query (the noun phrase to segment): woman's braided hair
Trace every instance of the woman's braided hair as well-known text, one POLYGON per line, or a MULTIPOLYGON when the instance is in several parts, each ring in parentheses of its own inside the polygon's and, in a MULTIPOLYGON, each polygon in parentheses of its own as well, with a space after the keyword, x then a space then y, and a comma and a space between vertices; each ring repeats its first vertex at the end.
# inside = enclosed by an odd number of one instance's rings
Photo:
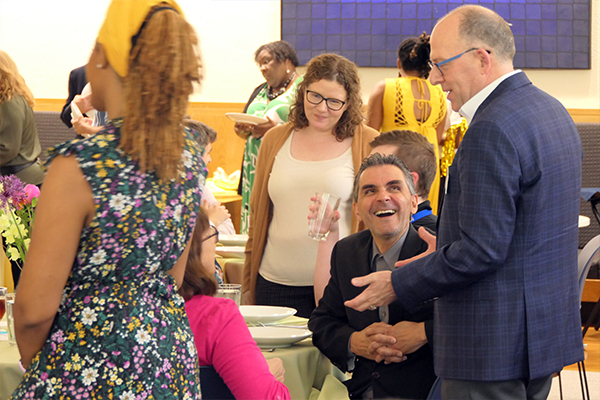
POLYGON ((398 57, 404 71, 414 71, 418 72, 420 77, 424 79, 428 78, 431 69, 429 65, 430 55, 430 36, 424 32, 419 38, 408 38, 402 42, 398 49, 398 57))

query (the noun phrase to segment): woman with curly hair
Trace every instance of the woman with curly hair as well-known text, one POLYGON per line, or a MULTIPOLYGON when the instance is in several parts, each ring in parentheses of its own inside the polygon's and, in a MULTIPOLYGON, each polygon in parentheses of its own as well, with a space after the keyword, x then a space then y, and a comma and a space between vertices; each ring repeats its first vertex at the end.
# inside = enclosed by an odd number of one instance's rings
MULTIPOLYGON (((428 79, 431 68, 429 64, 430 55, 429 35, 424 33, 418 38, 409 38, 403 41, 398 49, 398 58, 399 78, 386 79, 377 83, 369 97, 367 116, 367 125, 382 132, 394 130, 411 130, 422 134, 433 144, 437 160, 439 161, 439 146, 446 129, 447 106, 446 97, 440 85, 432 85, 428 79)), ((433 212, 437 215, 439 191, 440 174, 438 170, 430 191, 429 198, 433 212)))
POLYGON ((355 170, 370 151, 368 144, 378 133, 362 124, 360 84, 356 65, 343 57, 333 54, 323 54, 310 61, 291 110, 288 123, 272 129, 265 135, 258 156, 254 186, 250 202, 250 226, 244 271, 244 295, 246 304, 273 305, 293 307, 299 316, 308 318, 315 307, 313 283, 319 241, 308 238, 307 212, 311 197, 318 191, 338 195, 342 200, 340 207, 340 238, 358 230, 359 224, 351 210, 351 195, 355 170))
POLYGON ((204 179, 205 168, 201 158, 202 153, 190 131, 181 124, 194 83, 201 79, 196 35, 174 0, 113 0, 86 68, 87 77, 92 86, 92 105, 98 110, 107 112, 108 120, 102 130, 89 138, 65 143, 50 151, 50 164, 38 204, 31 244, 21 277, 14 310, 17 343, 26 372, 22 382, 13 394, 13 399, 33 398, 200 399, 197 355, 182 299, 176 292, 182 282, 197 211, 200 207, 199 179, 204 179))
POLYGON ((38 158, 41 153, 41 147, 33 114, 34 97, 18 70, 17 65, 6 52, 0 50, 0 175, 16 175, 21 181, 40 186, 44 179, 44 173, 42 165, 38 158))

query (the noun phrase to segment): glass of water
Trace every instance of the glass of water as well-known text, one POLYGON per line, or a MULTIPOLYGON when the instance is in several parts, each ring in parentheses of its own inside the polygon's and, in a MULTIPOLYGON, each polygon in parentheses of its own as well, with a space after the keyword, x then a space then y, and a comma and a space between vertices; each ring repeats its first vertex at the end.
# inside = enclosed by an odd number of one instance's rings
POLYGON ((220 284, 215 297, 225 298, 232 299, 239 307, 241 303, 241 284, 220 284))

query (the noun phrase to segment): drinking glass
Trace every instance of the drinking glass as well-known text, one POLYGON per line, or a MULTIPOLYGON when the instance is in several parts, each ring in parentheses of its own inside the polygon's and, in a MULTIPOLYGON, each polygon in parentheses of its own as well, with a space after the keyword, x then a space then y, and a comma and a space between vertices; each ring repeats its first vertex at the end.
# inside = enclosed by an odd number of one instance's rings
POLYGON ((15 331, 14 320, 13 308, 15 300, 15 293, 8 293, 6 296, 6 309, 7 319, 8 337, 8 341, 10 345, 16 345, 15 331))
POLYGON ((326 193, 319 193, 317 192, 314 197, 310 208, 309 221, 309 229, 308 236, 316 240, 326 240, 330 230, 330 228, 340 204, 341 198, 332 194, 326 193))
POLYGON ((220 284, 215 297, 225 298, 232 299, 239 307, 241 303, 241 284, 220 284))

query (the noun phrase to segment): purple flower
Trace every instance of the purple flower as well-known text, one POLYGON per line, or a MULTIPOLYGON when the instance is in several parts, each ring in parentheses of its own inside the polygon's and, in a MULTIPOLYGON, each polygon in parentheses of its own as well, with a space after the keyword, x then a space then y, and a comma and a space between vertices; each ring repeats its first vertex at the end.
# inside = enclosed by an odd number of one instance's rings
POLYGON ((9 175, 7 176, 0 176, 0 209, 8 211, 11 207, 15 207, 20 204, 26 202, 27 198, 23 183, 14 175, 9 175))

